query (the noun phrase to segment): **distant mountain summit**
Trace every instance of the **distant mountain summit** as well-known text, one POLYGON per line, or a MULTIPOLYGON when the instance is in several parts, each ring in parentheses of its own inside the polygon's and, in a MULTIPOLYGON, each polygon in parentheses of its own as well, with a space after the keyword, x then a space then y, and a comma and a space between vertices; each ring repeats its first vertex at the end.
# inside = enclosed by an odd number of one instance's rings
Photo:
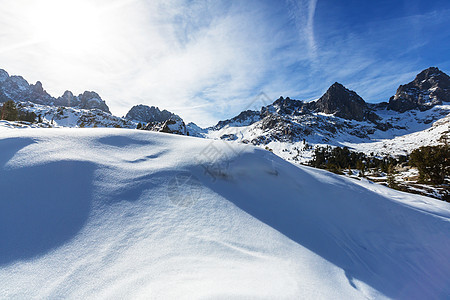
MULTIPOLYGON (((447 116, 450 106, 442 105, 435 109, 430 109, 439 104, 450 102, 450 77, 434 66, 419 73, 413 81, 399 87, 396 94, 389 101, 376 104, 367 103, 355 92, 335 81, 318 100, 309 102, 281 97, 269 105, 263 107, 259 110, 247 110, 230 119, 218 122, 215 126, 204 129, 191 123, 186 125, 180 116, 154 106, 140 105, 133 106, 123 118, 112 116, 107 105, 96 92, 87 91, 77 96, 67 90, 62 96, 55 98, 48 94, 39 81, 30 85, 22 76, 11 76, 5 71, 0 69, 0 103, 10 100, 16 101, 21 111, 29 113, 33 111, 46 126, 81 127, 114 127, 133 128, 230 140, 257 145, 267 145, 273 143, 302 143, 339 145, 350 140, 358 142, 366 142, 379 137, 393 137, 398 133, 404 134, 428 128, 430 123, 447 116), (423 112, 429 110, 426 114, 416 115, 419 110, 423 112), (228 128, 233 129, 230 133, 228 128)), ((299 156, 293 148, 285 151, 299 156)), ((305 146, 295 145, 299 149, 305 146)))
POLYGON ((153 106, 141 105, 134 105, 128 112, 125 117, 126 119, 144 123, 155 122, 164 122, 171 119, 177 121, 183 119, 177 115, 166 110, 161 110, 157 107, 153 106))
POLYGON ((436 105, 442 104, 444 102, 450 102, 450 77, 436 67, 431 67, 419 73, 413 81, 405 85, 400 85, 395 95, 390 98, 388 108, 395 111, 402 112, 414 109, 418 109, 424 111, 436 105))
POLYGON ((110 113, 109 107, 107 106, 105 101, 101 99, 101 98, 96 92, 90 91, 86 91, 78 96, 74 96, 72 92, 66 91, 62 96, 58 98, 54 101, 54 105, 58 106, 77 107, 83 109, 98 109, 108 113, 110 113))
MULTIPOLYGON (((245 110, 235 117, 218 122, 215 126, 208 128, 208 130, 220 130, 226 127, 239 127, 248 126, 260 122, 255 126, 260 126, 262 130, 268 130, 279 129, 276 135, 277 139, 284 139, 293 133, 292 129, 301 125, 302 129, 296 131, 306 133, 315 130, 301 123, 326 119, 316 117, 318 112, 351 121, 369 121, 375 129, 365 129, 361 131, 352 131, 351 135, 364 136, 375 130, 386 131, 396 126, 393 122, 384 120, 381 116, 387 109, 401 113, 411 110, 418 109, 422 111, 429 109, 444 102, 450 102, 450 77, 436 67, 431 67, 419 73, 413 81, 398 88, 396 95, 391 97, 389 103, 385 102, 374 104, 367 103, 354 91, 348 89, 340 83, 336 82, 330 86, 326 92, 316 101, 307 102, 281 97, 268 106, 262 107, 260 111, 245 110)), ((333 128, 329 124, 324 127, 330 128, 330 132, 334 132, 339 126, 333 128)))
POLYGON ((166 110, 161 111, 158 107, 143 105, 137 105, 132 107, 128 113, 126 114, 125 119, 144 124, 138 125, 139 129, 183 135, 189 135, 189 131, 181 117, 177 115, 166 110))
POLYGON ((293 162, 307 162, 314 156, 314 147, 324 145, 346 147, 369 154, 374 153, 378 155, 406 155, 413 150, 422 146, 442 144, 450 139, 450 132, 447 127, 450 110, 449 99, 450 77, 435 67, 420 72, 412 82, 399 87, 395 96, 389 101, 375 104, 367 103, 355 92, 336 82, 317 100, 309 102, 280 97, 271 104, 263 107, 258 111, 247 110, 230 119, 218 122, 215 126, 195 131, 197 136, 232 141, 259 146, 271 150, 278 155, 293 162))
POLYGON ((0 104, 9 100, 16 102, 20 110, 28 113, 32 112, 39 116, 40 124, 35 126, 48 127, 58 126, 67 127, 105 127, 140 128, 146 130, 188 135, 191 130, 195 133, 203 131, 202 129, 192 123, 187 127, 181 117, 173 113, 166 110, 161 110, 157 107, 144 105, 139 105, 133 106, 123 118, 117 117, 112 115, 105 101, 95 91, 87 91, 77 96, 70 91, 65 91, 63 95, 55 99, 45 91, 41 82, 36 82, 36 84, 29 84, 22 76, 11 76, 4 70, 0 69, 0 104))
POLYGON ((322 113, 349 120, 378 122, 379 118, 374 111, 357 93, 348 89, 341 84, 337 82, 330 86, 324 95, 316 101, 308 102, 281 97, 268 106, 262 107, 260 111, 253 111, 249 110, 241 112, 240 114, 233 118, 218 122, 215 126, 211 127, 212 130, 219 130, 227 126, 235 126, 239 127, 251 125, 259 121, 263 120, 262 128, 265 130, 273 126, 285 128, 286 124, 281 127, 281 123, 286 123, 286 117, 291 118, 298 118, 299 116, 310 115, 314 113, 322 113))
POLYGON ((72 92, 67 91, 60 97, 56 99, 47 93, 44 89, 41 82, 37 80, 36 84, 29 84, 22 76, 11 76, 4 70, 0 69, 0 103, 10 100, 17 102, 30 102, 42 105, 55 106, 63 106, 84 109, 98 109, 107 113, 110 114, 109 108, 97 93, 87 91, 75 97, 72 92))
POLYGON ((328 114, 334 114, 335 116, 350 120, 358 120, 356 121, 370 120, 374 121, 376 117, 370 109, 367 104, 357 93, 346 88, 340 83, 337 82, 330 86, 330 87, 322 97, 316 101, 308 103, 308 108, 316 112, 320 112, 328 114))

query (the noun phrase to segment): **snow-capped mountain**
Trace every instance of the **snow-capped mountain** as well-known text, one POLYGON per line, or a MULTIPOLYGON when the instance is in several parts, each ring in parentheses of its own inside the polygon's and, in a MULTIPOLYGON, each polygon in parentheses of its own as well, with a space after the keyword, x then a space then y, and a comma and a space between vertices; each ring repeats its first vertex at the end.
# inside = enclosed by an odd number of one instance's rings
POLYGON ((322 97, 315 101, 303 104, 301 110, 305 112, 311 111, 312 112, 319 112, 327 114, 333 114, 333 115, 344 119, 360 121, 368 120, 375 123, 378 118, 369 107, 367 103, 355 92, 347 89, 341 84, 336 82, 330 87, 322 97))
POLYGON ((177 115, 166 110, 161 111, 158 107, 143 105, 137 105, 132 107, 125 117, 125 119, 130 120, 144 125, 139 125, 140 129, 152 131, 170 133, 182 135, 189 135, 188 130, 182 118, 177 115))
POLYGON ((180 119, 168 119, 168 120, 160 122, 150 122, 141 128, 145 130, 160 132, 176 134, 181 135, 189 135, 185 123, 180 119))
POLYGON ((45 91, 40 82, 30 86, 21 76, 10 76, 5 70, 0 70, 0 102, 11 99, 19 103, 20 109, 41 115, 43 127, 53 126, 64 127, 107 127, 140 128, 146 130, 241 142, 269 148, 285 159, 297 162, 310 161, 314 145, 348 146, 357 151, 368 151, 382 155, 386 154, 401 155, 408 153, 415 147, 440 143, 448 138, 447 122, 434 123, 450 114, 450 77, 437 68, 432 67, 423 71, 410 83, 400 86, 396 93, 389 101, 376 104, 367 103, 355 92, 336 82, 317 100, 308 102, 281 97, 269 105, 262 107, 259 111, 245 110, 236 117, 218 122, 215 126, 204 129, 192 123, 186 125, 180 116, 153 106, 136 105, 122 118, 111 115, 108 107, 96 92, 88 92, 75 96, 68 90, 60 98, 54 98, 45 91), (412 141, 411 137, 419 135, 423 138, 412 141), (400 141, 409 141, 407 147, 402 145, 400 141), (432 132, 440 135, 428 138, 432 132))
POLYGON ((423 71, 411 82, 405 85, 401 85, 398 89, 395 95, 390 98, 388 108, 397 111, 402 112, 413 109, 427 110, 436 105, 441 104, 444 102, 450 102, 450 77, 446 74, 437 68, 432 67, 423 71))
POLYGON ((152 122, 164 122, 171 119, 174 120, 183 120, 179 116, 166 110, 161 110, 157 107, 144 105, 140 104, 142 105, 137 105, 132 107, 128 112, 125 117, 125 119, 132 120, 136 122, 140 122, 146 124, 152 122))
MULTIPOLYGON (((21 127, 25 126, 38 127, 113 127, 128 128, 132 129, 138 127, 144 130, 157 131, 184 135, 188 135, 189 131, 181 117, 166 110, 161 110, 157 107, 152 106, 140 105, 133 106, 127 114, 123 118, 112 115, 106 103, 96 92, 88 91, 76 96, 71 91, 66 91, 62 96, 55 98, 48 94, 44 89, 41 82, 34 84, 29 84, 22 76, 11 76, 4 70, 0 69, 0 104, 9 100, 14 100, 21 111, 29 113, 34 112, 41 123, 35 125, 6 122, 5 126, 21 127)), ((194 123, 189 126, 196 134, 197 130, 194 123)), ((202 132, 201 128, 197 132, 202 132)))
POLYGON ((403 155, 420 146, 442 143, 449 138, 448 122, 439 121, 450 114, 450 99, 447 94, 450 89, 450 81, 448 76, 438 69, 433 67, 423 71, 409 84, 400 86, 396 95, 392 97, 388 103, 370 104, 365 102, 356 92, 349 90, 339 83, 333 84, 322 97, 315 101, 307 102, 281 97, 268 106, 262 107, 260 111, 245 111, 232 119, 221 121, 215 126, 208 128, 204 132, 198 131, 197 135, 208 138, 230 140, 269 148, 282 157, 289 160, 303 162, 310 161, 314 145, 348 146, 356 150, 379 154, 403 155), (401 142, 418 135, 422 136, 414 142, 408 142, 408 147, 404 147, 401 142), (438 135, 431 138, 425 138, 434 134, 438 135))
POLYGON ((41 82, 36 82, 36 84, 29 84, 22 76, 11 76, 4 70, 0 69, 0 103, 8 100, 12 100, 16 102, 30 102, 42 105, 71 107, 79 109, 98 109, 110 114, 109 108, 97 93, 87 91, 75 97, 72 92, 66 91, 60 98, 55 98, 50 95, 44 90, 41 82))
POLYGON ((21 102, 17 104, 19 109, 28 112, 34 112, 42 122, 34 125, 45 127, 104 127, 127 128, 132 129, 136 128, 136 122, 115 116, 100 109, 82 109, 73 107, 41 105, 30 102, 21 102))
POLYGON ((109 108, 104 100, 102 100, 100 96, 95 92, 90 91, 86 91, 78 96, 74 96, 72 92, 66 91, 63 95, 55 100, 53 104, 54 106, 58 106, 71 107, 83 109, 97 109, 105 112, 110 114, 109 108))

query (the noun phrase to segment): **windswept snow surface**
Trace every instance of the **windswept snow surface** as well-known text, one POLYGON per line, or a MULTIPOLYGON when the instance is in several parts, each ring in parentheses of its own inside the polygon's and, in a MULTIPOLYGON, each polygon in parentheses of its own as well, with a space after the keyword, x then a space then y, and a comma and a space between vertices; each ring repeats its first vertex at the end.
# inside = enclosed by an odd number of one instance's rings
POLYGON ((421 299, 449 298, 450 292, 450 208, 448 203, 417 195, 402 193, 365 181, 358 181, 311 168, 293 165, 267 151, 250 146, 160 133, 121 129, 0 129, 0 298, 30 299, 35 298, 161 299, 232 298, 295 299, 301 298, 356 299, 374 298, 421 299))

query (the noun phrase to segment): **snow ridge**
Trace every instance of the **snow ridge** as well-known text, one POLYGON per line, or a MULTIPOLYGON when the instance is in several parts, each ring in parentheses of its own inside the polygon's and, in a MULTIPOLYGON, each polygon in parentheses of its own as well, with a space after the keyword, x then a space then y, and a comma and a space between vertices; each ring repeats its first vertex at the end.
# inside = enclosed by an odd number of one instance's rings
POLYGON ((450 209, 447 203, 421 196, 402 193, 365 181, 357 181, 320 170, 293 165, 266 151, 251 146, 151 132, 120 129, 35 129, 9 130, 0 128, 0 158, 2 199, 0 206, 0 298, 7 298, 249 298, 332 298, 349 299, 386 298, 444 298, 450 292, 447 280, 450 274, 447 254, 450 250, 450 209), (211 147, 221 152, 220 159, 209 157, 211 147), (220 172, 204 172, 218 165, 220 172))

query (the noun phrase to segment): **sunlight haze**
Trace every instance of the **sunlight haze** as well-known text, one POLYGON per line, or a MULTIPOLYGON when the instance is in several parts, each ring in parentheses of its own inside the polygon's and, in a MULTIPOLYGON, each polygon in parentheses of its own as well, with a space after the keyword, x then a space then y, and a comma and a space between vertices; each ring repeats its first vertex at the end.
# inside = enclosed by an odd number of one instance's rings
POLYGON ((436 65, 445 70, 450 68, 449 53, 449 32, 437 29, 450 26, 448 2, 440 1, 425 4, 420 1, 399 1, 372 4, 349 1, 337 3, 333 1, 210 1, 78 0, 2 0, 0 8, 0 66, 12 75, 21 75, 32 84, 39 80, 52 96, 58 97, 67 89, 77 94, 89 89, 98 92, 110 107, 113 114, 123 116, 134 104, 152 105, 178 113, 187 121, 193 121, 202 126, 212 125, 220 119, 229 118, 243 110, 254 97, 263 91, 273 100, 281 95, 303 100, 317 99, 335 80, 358 92, 368 102, 387 101, 399 84, 430 65, 436 65))

